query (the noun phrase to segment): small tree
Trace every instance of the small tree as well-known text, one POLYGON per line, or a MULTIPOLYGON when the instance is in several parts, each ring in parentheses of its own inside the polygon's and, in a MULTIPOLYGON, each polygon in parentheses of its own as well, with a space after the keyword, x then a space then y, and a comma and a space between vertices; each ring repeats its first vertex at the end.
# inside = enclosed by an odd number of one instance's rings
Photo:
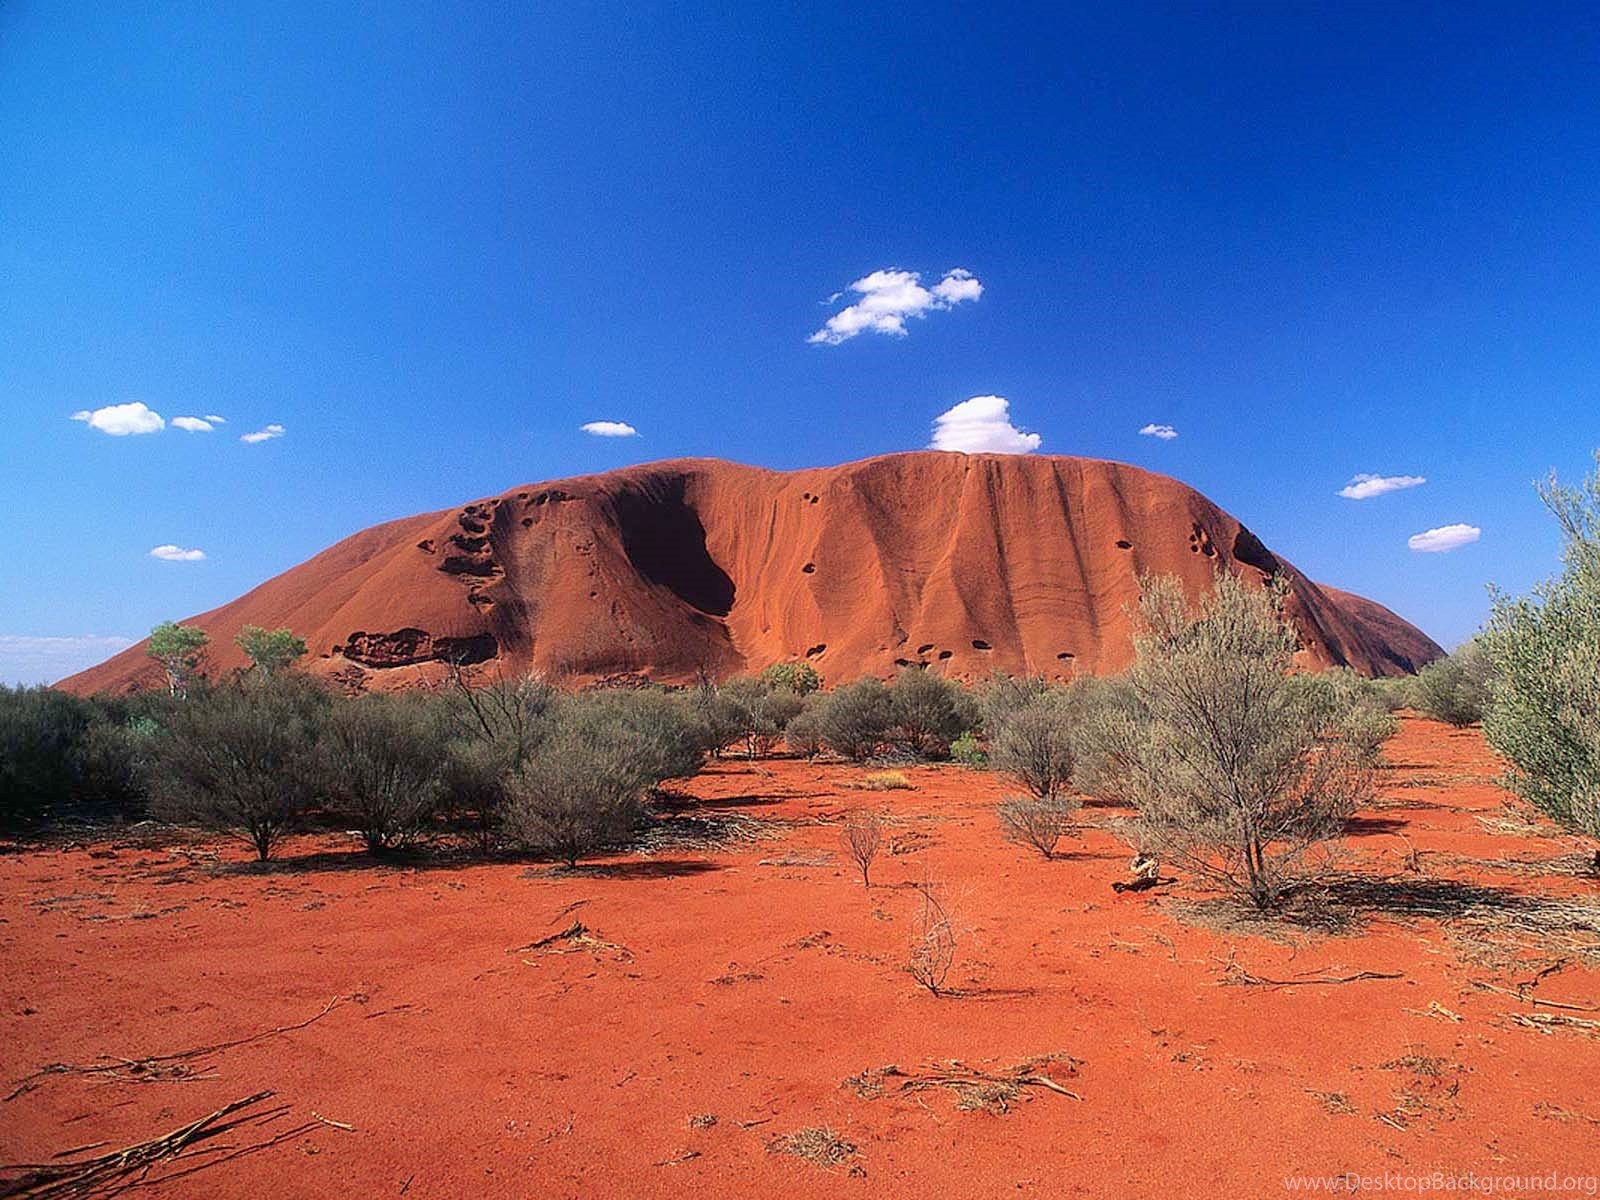
POLYGON ((178 708, 156 750, 153 770, 154 810, 158 817, 234 833, 244 838, 264 862, 283 836, 294 827, 313 800, 318 776, 317 746, 331 698, 307 680, 288 677, 222 688, 178 708))
POLYGON ((1011 710, 992 737, 990 758, 994 769, 1019 784, 1038 800, 1053 800, 1070 790, 1074 766, 1073 742, 1075 715, 1071 694, 1060 690, 1039 692, 1031 700, 1011 710))
POLYGON ((726 713, 726 725, 743 744, 747 758, 752 760, 769 753, 782 738, 789 723, 806 706, 802 693, 787 687, 776 687, 763 680, 745 677, 731 680, 719 689, 720 708, 726 713))
POLYGON ((197 627, 182 625, 169 621, 156 625, 150 633, 146 650, 147 655, 159 663, 166 674, 170 695, 177 697, 186 696, 190 685, 199 673, 204 662, 204 651, 208 641, 206 633, 197 627))
POLYGON ((450 663, 446 684, 438 696, 449 741, 443 784, 445 805, 459 820, 470 821, 479 850, 485 854, 494 848, 508 796, 506 784, 532 757, 551 729, 558 691, 538 675, 478 677, 462 664, 450 663))
POLYGON ((878 679, 867 677, 836 690, 828 696, 817 717, 818 727, 823 743, 835 753, 858 762, 870 757, 888 737, 892 721, 892 708, 889 689, 878 679))
POLYGON ((1507 783, 1513 791, 1566 828, 1600 838, 1600 451, 1596 454, 1596 471, 1577 488, 1564 488, 1553 475, 1539 488, 1540 496, 1560 524, 1564 538, 1563 572, 1522 599, 1495 594, 1491 618, 1481 640, 1492 669, 1490 700, 1483 723, 1487 742, 1508 761, 1507 783))
POLYGON ((245 625, 235 639, 235 644, 243 651, 263 677, 269 678, 280 671, 287 669, 305 655, 307 648, 305 641, 297 637, 287 627, 269 630, 253 625, 245 625))
POLYGON ((890 690, 891 739, 901 748, 918 758, 935 759, 948 757, 951 742, 977 720, 976 707, 958 684, 919 668, 907 667, 899 672, 890 690))
POLYGON ((841 832, 841 842, 847 854, 861 875, 863 886, 870 889, 870 869, 880 847, 882 832, 882 821, 876 813, 865 810, 857 810, 848 814, 841 832))
POLYGON ((360 832, 369 852, 379 854, 403 847, 424 833, 440 802, 447 756, 442 729, 416 698, 372 695, 342 701, 330 713, 322 743, 322 774, 326 795, 338 812, 360 832))
POLYGON ((785 689, 803 696, 812 694, 821 688, 822 678, 815 668, 808 663, 797 661, 774 663, 760 672, 759 679, 773 689, 785 689))
POLYGON ((1489 662, 1473 639, 1464 644, 1448 656, 1428 664, 1413 679, 1411 689, 1412 701, 1419 710, 1436 719, 1460 727, 1465 727, 1482 720, 1489 694, 1489 662))
POLYGON ((1288 675, 1297 641, 1284 612, 1287 585, 1254 588, 1230 574, 1218 573, 1212 593, 1191 613, 1180 583, 1170 578, 1145 580, 1135 658, 1120 704, 1096 704, 1087 717, 1081 745, 1097 787, 1134 800, 1140 808, 1141 843, 1265 909, 1276 903, 1297 878, 1310 851, 1337 836, 1358 804, 1372 794, 1374 776, 1370 756, 1350 729, 1351 709, 1333 689, 1301 687, 1288 675))

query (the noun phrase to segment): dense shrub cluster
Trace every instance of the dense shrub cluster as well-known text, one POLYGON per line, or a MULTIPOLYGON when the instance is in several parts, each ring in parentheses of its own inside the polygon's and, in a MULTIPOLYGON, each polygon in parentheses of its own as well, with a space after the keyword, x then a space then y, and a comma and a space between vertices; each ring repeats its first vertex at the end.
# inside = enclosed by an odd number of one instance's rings
POLYGON ((1490 667, 1490 694, 1483 725, 1487 740, 1509 763, 1507 783, 1517 794, 1568 828, 1600 838, 1600 456, 1596 454, 1596 471, 1577 488, 1564 488, 1553 477, 1539 489, 1541 497, 1557 519, 1564 536, 1563 571, 1526 598, 1496 597, 1488 628, 1479 640, 1490 667))
POLYGON ((1477 642, 1473 639, 1447 656, 1427 665, 1410 681, 1409 698, 1413 707, 1426 715, 1461 728, 1482 721, 1489 696, 1490 663, 1477 642))

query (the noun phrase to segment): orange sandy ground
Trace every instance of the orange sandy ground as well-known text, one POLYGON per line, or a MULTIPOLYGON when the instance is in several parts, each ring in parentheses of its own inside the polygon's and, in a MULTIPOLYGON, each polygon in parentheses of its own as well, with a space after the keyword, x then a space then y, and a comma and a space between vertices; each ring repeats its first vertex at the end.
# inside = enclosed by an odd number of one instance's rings
MULTIPOLYGON (((1188 880, 1154 895, 1113 895, 1128 851, 1105 827, 1114 810, 1086 809, 1091 828, 1056 862, 1001 841, 992 809, 1002 784, 951 765, 910 770, 915 791, 853 791, 858 769, 782 760, 716 765, 685 787, 694 817, 753 817, 770 836, 723 851, 668 849, 576 873, 520 864, 338 869, 342 840, 299 838, 278 870, 256 874, 230 842, 153 849, 124 842, 0 856, 0 1076, 9 1082, 46 1063, 152 1055, 293 1023, 346 998, 309 1027, 202 1058, 192 1081, 150 1083, 58 1074, 0 1106, 0 1160, 35 1160, 85 1143, 143 1141, 254 1091, 272 1089, 300 1121, 313 1112, 355 1128, 324 1126, 163 1186, 173 1196, 870 1196, 1283 1195, 1285 1175, 1360 1172, 1584 1173, 1600 1168, 1600 1042, 1582 1031, 1538 1032, 1510 1015, 1545 1010, 1472 984, 1514 985, 1533 965, 1489 962, 1438 923, 1377 918, 1356 936, 1296 934, 1292 944, 1195 925, 1176 910, 1196 893, 1188 880), (961 1111, 944 1091, 862 1097, 842 1083, 867 1068, 951 1059, 998 1067, 1061 1051, 1081 1062, 1049 1068, 1081 1101, 1033 1088, 1007 1112, 961 1111), (915 899, 906 883, 943 880, 963 932, 949 998, 922 993, 903 970, 915 899), (870 892, 843 865, 834 821, 845 808, 882 804, 902 853, 883 853, 870 892), (857 1147, 856 1157, 830 1170, 768 1149, 776 1136, 825 1125, 857 1147), (1405 978, 1277 988, 1228 983, 1228 959, 1264 979, 1402 971, 1405 978), (574 914, 615 950, 508 952, 571 923, 574 914)), ((1389 749, 1382 810, 1355 824, 1349 847, 1363 870, 1400 873, 1407 837, 1429 873, 1548 894, 1592 896, 1593 880, 1473 865, 1472 859, 1568 860, 1581 846, 1550 831, 1522 836, 1485 826, 1505 804, 1479 734, 1408 718, 1389 749)), ((1531 995, 1576 1005, 1600 1002, 1595 967, 1576 962, 1544 978, 1531 995)))

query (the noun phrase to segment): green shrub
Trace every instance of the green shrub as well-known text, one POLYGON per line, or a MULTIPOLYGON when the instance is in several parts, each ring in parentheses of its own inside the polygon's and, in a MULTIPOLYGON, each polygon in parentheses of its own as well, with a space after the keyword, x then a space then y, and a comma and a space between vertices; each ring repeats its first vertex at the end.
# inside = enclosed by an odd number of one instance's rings
POLYGON ((975 770, 987 769, 989 762, 988 755, 972 731, 968 729, 953 741, 950 748, 950 757, 952 761, 975 770))
MULTIPOLYGON (((703 729, 689 696, 653 688, 595 690, 560 699, 554 708, 555 735, 566 733, 591 739, 598 746, 615 746, 625 748, 646 788, 669 780, 692 777, 703 767, 707 753, 703 729)), ((542 757, 546 749, 542 744, 536 757, 542 757)))
POLYGON ((317 795, 318 743, 333 699, 303 677, 287 675, 220 688, 175 708, 166 733, 156 744, 152 767, 152 808, 161 818, 236 834, 247 840, 261 860, 267 860, 282 837, 296 826, 317 795))
POLYGON ((1052 685, 1040 676, 1012 676, 997 671, 978 690, 976 699, 983 731, 992 739, 1010 714, 1050 691, 1052 685))
POLYGON ((1460 727, 1465 727, 1482 720, 1489 695, 1489 664, 1475 640, 1466 643, 1448 656, 1427 665, 1414 677, 1411 688, 1412 702, 1418 710, 1435 719, 1460 727))
POLYGON ((820 690, 822 683, 821 675, 809 664, 798 660, 771 664, 757 677, 771 688, 787 690, 805 696, 820 690))
POLYGON ((441 802, 448 758, 445 733, 424 702, 414 697, 370 695, 338 701, 329 713, 321 742, 321 777, 325 798, 344 822, 360 832, 368 850, 375 854, 395 850, 412 842, 427 830, 441 802))
POLYGON ((718 748, 733 739, 738 740, 750 760, 768 754, 783 738, 787 725, 805 708, 805 699, 801 693, 788 687, 772 685, 763 678, 739 677, 729 681, 717 689, 718 732, 731 729, 732 739, 722 739, 718 748))
POLYGON ((287 628, 268 630, 258 626, 246 625, 235 638, 235 643, 251 661, 255 669, 267 677, 290 667, 306 654, 307 648, 305 641, 297 637, 287 628))
POLYGON ((830 693, 816 716, 818 730, 823 744, 833 752, 856 762, 871 757, 888 738, 892 722, 892 705, 889 689, 878 679, 866 677, 830 693))
POLYGON ((1560 523, 1565 541, 1562 573, 1523 599, 1496 595, 1490 620, 1480 642, 1492 668, 1490 700, 1483 724, 1488 743, 1508 761, 1507 785, 1518 795, 1569 829, 1600 838, 1600 455, 1596 453, 1596 471, 1576 489, 1563 488, 1552 475, 1539 494, 1560 523))
POLYGON ((167 620, 151 629, 146 648, 147 655, 161 665, 166 676, 170 695, 177 697, 186 695, 191 685, 199 678, 204 666, 208 635, 198 627, 181 625, 167 620))
POLYGON ((789 721, 784 732, 784 741, 787 748, 793 754, 812 759, 823 750, 823 743, 820 718, 824 700, 820 695, 807 696, 803 709, 789 721))
POLYGON ((1352 729, 1353 707, 1334 687, 1306 687, 1289 675, 1297 637, 1283 610, 1288 587, 1257 588, 1219 572, 1211 594, 1192 612, 1180 582, 1166 578, 1144 581, 1135 661, 1122 687, 1101 691, 1087 707, 1078 739, 1080 755, 1090 762, 1079 783, 1139 805, 1141 844, 1266 909, 1298 881, 1311 851, 1339 834, 1358 804, 1372 795, 1375 772, 1360 733, 1352 729))
POLYGON ((464 667, 452 666, 446 688, 435 698, 450 742, 442 777, 442 805, 455 821, 469 826, 481 852, 491 852, 499 836, 503 813, 508 797, 506 783, 528 762, 551 729, 559 692, 539 675, 499 676, 483 681, 473 677, 464 667))
POLYGON ((80 776, 79 765, 82 747, 91 725, 91 711, 88 703, 70 694, 43 687, 0 687, 0 827, 25 828, 60 814, 73 800, 80 776))
POLYGON ((1040 692, 1022 706, 1011 709, 991 739, 990 758, 993 768, 1026 789, 1037 801, 1053 800, 1070 791, 1074 767, 1074 742, 1076 714, 1071 693, 1063 690, 1040 692))
POLYGON ((940 759, 948 757, 950 744, 962 731, 971 727, 977 719, 976 707, 959 684, 920 668, 906 667, 898 673, 890 690, 890 740, 904 752, 921 759, 940 759))

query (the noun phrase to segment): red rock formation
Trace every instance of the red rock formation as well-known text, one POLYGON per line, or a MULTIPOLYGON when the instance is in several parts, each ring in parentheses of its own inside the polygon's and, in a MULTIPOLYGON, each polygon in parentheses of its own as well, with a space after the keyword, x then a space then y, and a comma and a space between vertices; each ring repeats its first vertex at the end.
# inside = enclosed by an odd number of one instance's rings
MULTIPOLYGON (((312 670, 389 688, 438 674, 445 659, 494 664, 507 671, 538 670, 582 680, 629 673, 682 682, 702 671, 723 675, 797 657, 813 662, 830 683, 919 663, 965 678, 1000 670, 1060 676, 1120 670, 1132 657, 1126 608, 1137 600, 1139 573, 1174 574, 1198 594, 1219 568, 1260 580, 1278 570, 1290 577, 1306 666, 1345 664, 1373 676, 1411 671, 1443 653, 1428 637, 1374 602, 1311 583, 1205 497, 1175 480, 1127 465, 1079 458, 915 452, 828 468, 780 472, 705 459, 675 460, 526 487, 452 510, 387 523, 361 532, 222 607, 191 619, 211 635, 215 670, 244 665, 231 640, 243 624, 291 628, 308 641, 312 670)), ((62 683, 75 691, 118 690, 157 682, 141 644, 62 683)))

